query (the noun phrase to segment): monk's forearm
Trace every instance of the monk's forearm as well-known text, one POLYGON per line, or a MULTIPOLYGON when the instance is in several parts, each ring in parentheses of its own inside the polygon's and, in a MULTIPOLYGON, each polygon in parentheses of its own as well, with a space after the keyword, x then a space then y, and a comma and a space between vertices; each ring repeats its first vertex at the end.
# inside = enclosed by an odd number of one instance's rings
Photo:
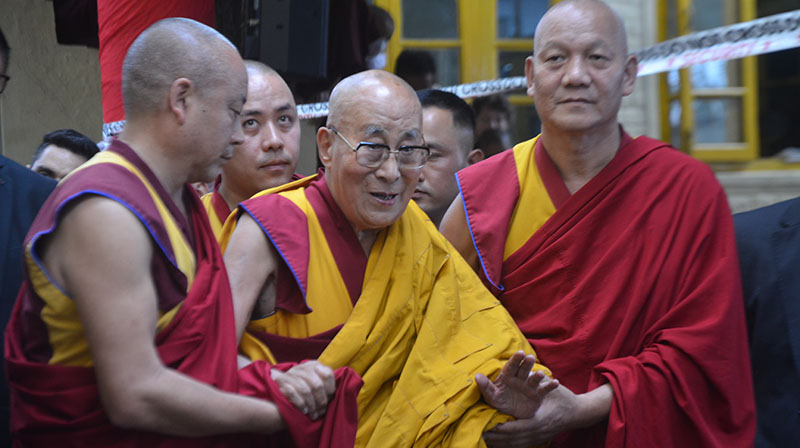
POLYGON ((198 437, 230 433, 247 433, 268 434, 284 429, 284 423, 275 405, 269 401, 221 391, 170 369, 165 368, 160 373, 129 387, 126 393, 117 393, 115 397, 109 399, 107 394, 100 393, 106 410, 113 424, 121 427, 179 436, 198 437))
POLYGON ((591 426, 603 421, 608 418, 613 400, 613 388, 607 383, 583 394, 577 395, 578 405, 572 419, 571 428, 582 428, 591 426))

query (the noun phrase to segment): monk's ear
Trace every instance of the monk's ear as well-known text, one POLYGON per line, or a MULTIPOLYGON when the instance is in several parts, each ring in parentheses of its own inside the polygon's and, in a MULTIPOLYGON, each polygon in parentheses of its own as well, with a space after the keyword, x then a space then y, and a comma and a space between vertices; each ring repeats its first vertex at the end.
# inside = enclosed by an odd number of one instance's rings
POLYGON ((476 163, 484 159, 485 158, 485 154, 482 149, 475 148, 477 149, 474 149, 468 154, 467 159, 468 164, 471 165, 476 163))
POLYGON ((318 129, 316 139, 318 150, 318 156, 323 165, 327 168, 332 160, 332 152, 334 133, 328 128, 323 126, 318 129))
POLYGON ((627 96, 633 93, 638 72, 638 60, 636 54, 630 54, 626 59, 624 70, 623 87, 623 96, 627 96))
POLYGON ((195 92, 194 86, 191 80, 184 78, 177 78, 170 86, 168 100, 168 107, 169 111, 175 118, 179 126, 185 124, 187 109, 187 101, 190 95, 195 92))
POLYGON ((533 98, 534 94, 534 56, 528 56, 525 61, 525 68, 524 68, 526 79, 527 90, 526 92, 529 97, 533 98))

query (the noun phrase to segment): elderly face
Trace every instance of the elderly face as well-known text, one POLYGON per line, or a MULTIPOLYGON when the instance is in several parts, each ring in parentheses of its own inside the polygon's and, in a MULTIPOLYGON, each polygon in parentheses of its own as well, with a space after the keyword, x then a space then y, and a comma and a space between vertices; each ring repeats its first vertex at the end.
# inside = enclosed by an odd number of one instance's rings
POLYGON ((425 166, 421 169, 418 184, 413 196, 415 201, 437 225, 458 193, 458 189, 455 177, 455 172, 465 167, 467 154, 472 148, 472 132, 454 124, 452 112, 436 107, 425 107, 423 111, 423 130, 426 142, 430 149, 430 156, 425 166))
POLYGON ((586 131, 605 127, 615 127, 622 97, 632 93, 636 74, 636 60, 627 55, 621 25, 610 11, 596 4, 585 2, 558 8, 544 17, 537 30, 534 54, 526 60, 526 74, 528 81, 528 92, 535 102, 535 106, 543 124, 543 129, 552 128, 568 131, 586 131))
POLYGON ((416 186, 420 169, 399 169, 395 155, 390 155, 378 168, 367 168, 356 162, 356 154, 344 140, 357 147, 361 141, 383 144, 395 149, 401 146, 423 145, 420 106, 415 94, 406 85, 389 83, 377 85, 372 84, 362 89, 353 88, 341 102, 335 116, 331 115, 329 125, 337 129, 340 137, 328 128, 321 128, 318 134, 320 157, 326 169, 326 181, 337 204, 357 232, 386 228, 402 216, 416 186))
POLYGON ((243 197, 248 197, 262 190, 278 186, 288 182, 294 173, 298 161, 300 148, 300 127, 295 104, 291 91, 281 77, 275 73, 265 74, 261 71, 249 69, 247 101, 244 106, 239 120, 244 134, 242 142, 234 147, 234 156, 223 168, 223 182, 225 186, 243 197))

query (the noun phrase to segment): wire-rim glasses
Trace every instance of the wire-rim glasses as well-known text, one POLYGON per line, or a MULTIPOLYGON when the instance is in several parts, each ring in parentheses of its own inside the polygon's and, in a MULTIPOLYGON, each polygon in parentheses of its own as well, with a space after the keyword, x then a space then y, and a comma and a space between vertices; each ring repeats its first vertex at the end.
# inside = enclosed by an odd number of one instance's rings
POLYGON ((356 161, 362 166, 368 168, 378 168, 389 156, 389 154, 395 154, 395 158, 399 169, 419 169, 423 167, 427 161, 430 153, 429 147, 420 145, 403 145, 393 150, 388 145, 362 141, 356 146, 352 145, 335 127, 330 126, 331 131, 342 139, 356 154, 356 161))

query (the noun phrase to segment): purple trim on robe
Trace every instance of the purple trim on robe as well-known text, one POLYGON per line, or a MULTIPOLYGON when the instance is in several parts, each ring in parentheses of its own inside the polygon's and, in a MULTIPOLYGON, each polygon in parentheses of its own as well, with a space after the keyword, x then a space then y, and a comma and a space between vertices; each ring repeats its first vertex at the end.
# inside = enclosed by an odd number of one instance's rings
POLYGON ((519 181, 513 150, 503 152, 461 170, 456 174, 469 229, 473 239, 473 243, 483 269, 481 273, 483 278, 489 282, 489 286, 493 293, 499 296, 503 289, 501 282, 503 257, 506 237, 515 205, 520 193, 519 181), (488 190, 492 192, 488 202, 485 194, 488 190), (487 207, 487 202, 491 203, 491 207, 487 207))
MULTIPOLYGON (((155 250, 151 262, 151 272, 159 294, 158 301, 159 310, 166 312, 173 308, 186 297, 187 278, 177 267, 168 234, 150 194, 138 178, 124 167, 111 163, 103 163, 82 169, 58 185, 46 202, 31 227, 26 238, 25 247, 31 244, 34 261, 41 267, 42 263, 37 249, 42 238, 53 232, 61 218, 61 213, 67 204, 87 195, 101 195, 118 202, 130 210, 143 224, 160 250, 155 250)), ((47 329, 39 316, 44 303, 35 293, 27 280, 21 292, 24 297, 22 317, 27 322, 22 326, 26 344, 26 352, 33 356, 31 360, 47 362, 52 356, 47 329)), ((188 223, 152 172, 131 148, 122 142, 115 139, 109 149, 121 155, 139 169, 151 183, 175 218, 188 241, 188 223)), ((190 208, 194 203, 187 194, 192 194, 190 188, 184 188, 184 198, 190 208)))

